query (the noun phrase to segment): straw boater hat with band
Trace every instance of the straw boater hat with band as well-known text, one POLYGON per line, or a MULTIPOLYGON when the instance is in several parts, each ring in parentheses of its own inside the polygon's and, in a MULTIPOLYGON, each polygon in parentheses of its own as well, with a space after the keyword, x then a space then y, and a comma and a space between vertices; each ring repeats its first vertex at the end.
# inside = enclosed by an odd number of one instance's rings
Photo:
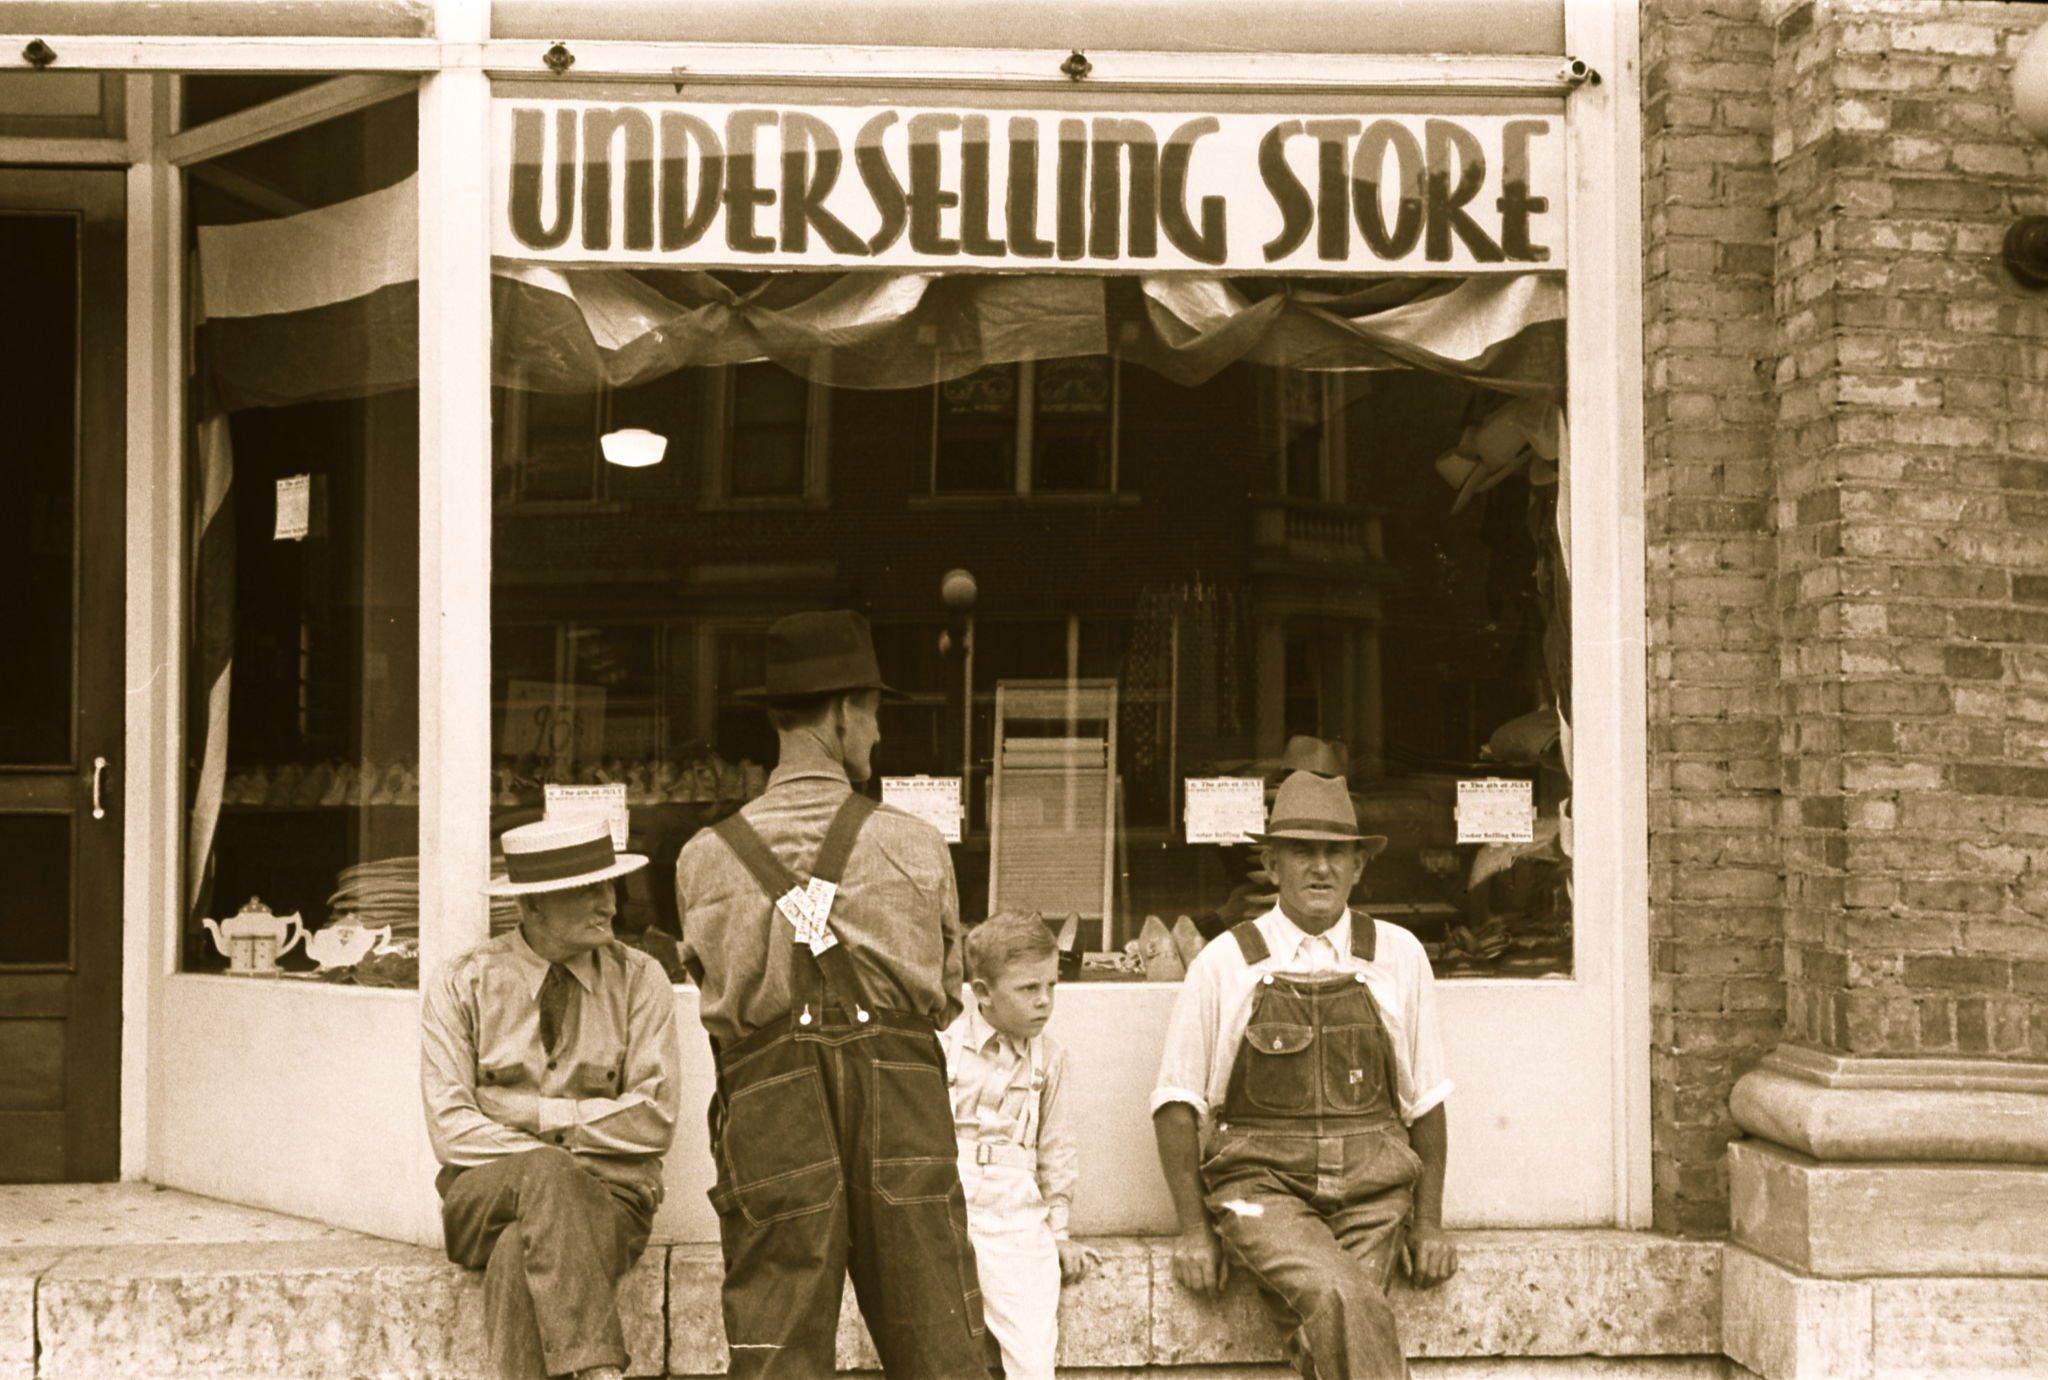
POLYGON ((1361 846, 1364 858, 1371 859, 1388 845, 1388 836, 1364 834, 1359 828, 1356 810, 1343 780, 1304 770, 1294 772, 1283 781, 1274 800, 1266 832, 1249 835, 1256 844, 1286 841, 1355 843, 1361 846))
POLYGON ((755 704, 772 705, 850 691, 873 690, 890 699, 908 698, 882 681, 868 621, 852 609, 796 613, 777 620, 768 630, 765 653, 765 685, 738 692, 735 698, 755 704))
POLYGON ((610 824, 604 815, 576 813, 506 829, 499 838, 506 865, 505 874, 494 876, 485 889, 492 896, 516 896, 573 889, 627 875, 647 865, 647 856, 615 852, 610 824))

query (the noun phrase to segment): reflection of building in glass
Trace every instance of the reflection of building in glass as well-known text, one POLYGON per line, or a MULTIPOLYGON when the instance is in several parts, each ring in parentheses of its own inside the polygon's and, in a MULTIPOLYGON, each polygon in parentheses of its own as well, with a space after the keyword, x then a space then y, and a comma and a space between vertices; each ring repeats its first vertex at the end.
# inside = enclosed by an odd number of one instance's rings
MULTIPOLYGON (((1568 965, 1567 925, 1514 866, 1476 892, 1465 885, 1474 850, 1457 848, 1451 808, 1460 776, 1534 774, 1534 762, 1484 761, 1481 748, 1500 725, 1551 702, 1536 570, 1555 491, 1515 474, 1461 512, 1431 464, 1499 395, 1417 370, 1321 375, 1232 363, 1193 387, 1108 355, 993 365, 930 386, 876 389, 809 384, 772 364, 683 369, 617 392, 547 396, 499 390, 494 693, 499 806, 536 803, 543 779, 625 780, 657 856, 742 799, 772 761, 773 737, 761 715, 734 697, 759 678, 760 632, 777 614, 804 607, 851 604, 872 618, 886 676, 909 697, 885 708, 881 772, 963 776, 967 830, 955 853, 967 915, 987 907, 999 695, 1028 683, 1100 680, 1115 689, 1115 784, 1108 808, 1111 946, 1131 939, 1149 914, 1214 921, 1251 866, 1249 851, 1180 843, 1178 795, 1187 776, 1271 773, 1289 736, 1308 734, 1342 743, 1366 827, 1395 839, 1366 883, 1371 904, 1471 966, 1541 971, 1568 965), (564 412, 669 435, 669 459, 646 472, 594 466, 576 502, 525 500, 530 418, 564 412), (572 751, 539 750, 527 723, 536 696, 583 722, 572 751), (1532 932, 1502 948, 1452 937, 1485 926, 1496 903, 1532 932), (939 585, 952 569, 971 571, 979 594, 970 612, 947 609, 939 585)), ((1537 798, 1554 815, 1564 782, 1554 771, 1537 798)))

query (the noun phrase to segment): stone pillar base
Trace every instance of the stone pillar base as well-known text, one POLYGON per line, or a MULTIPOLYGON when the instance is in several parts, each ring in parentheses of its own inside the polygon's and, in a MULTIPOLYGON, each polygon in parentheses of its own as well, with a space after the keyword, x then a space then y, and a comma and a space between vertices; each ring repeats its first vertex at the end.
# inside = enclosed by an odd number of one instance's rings
POLYGON ((1783 1047, 1739 1083, 1730 1104, 1737 1123, 1756 1137, 1730 1146, 1731 1238, 1723 1263, 1723 1344, 1727 1356, 1768 1380, 1868 1380, 1896 1376, 2048 1376, 2048 1066, 1987 1061, 1854 1059, 1783 1047))

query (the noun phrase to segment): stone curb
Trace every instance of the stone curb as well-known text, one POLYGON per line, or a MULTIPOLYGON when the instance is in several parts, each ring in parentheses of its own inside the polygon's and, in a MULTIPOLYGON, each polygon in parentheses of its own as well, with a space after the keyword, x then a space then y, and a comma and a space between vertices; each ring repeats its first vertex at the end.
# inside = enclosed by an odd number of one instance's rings
MULTIPOLYGON (((1408 1352, 1415 1357, 1646 1356, 1716 1356, 1720 1349, 1720 1244, 1619 1231, 1481 1231, 1458 1234, 1461 1273, 1441 1289, 1425 1293, 1397 1284, 1393 1296, 1408 1352)), ((1102 1268, 1062 1293, 1059 1363, 1064 1368, 1178 1367, 1279 1362, 1281 1340, 1249 1283, 1236 1280, 1218 1305, 1185 1292, 1172 1278, 1170 1248, 1158 1238, 1102 1238, 1091 1242, 1103 1255, 1102 1268)), ((675 1376, 721 1375, 728 1362, 718 1315, 719 1258, 715 1247, 677 1244, 669 1253, 669 1366, 675 1376)), ((836 1364, 843 1370, 872 1370, 879 1364, 848 1290, 843 1299, 836 1364)))
MULTIPOLYGON (((480 1274, 457 1269, 428 1248, 358 1239, 0 1251, 0 1380, 110 1380, 187 1376, 234 1380, 279 1377, 428 1376, 485 1380, 480 1274)), ((1720 1352, 1720 1244, 1614 1230, 1461 1233, 1462 1270, 1451 1283, 1427 1295, 1397 1285, 1395 1300, 1410 1353, 1422 1357, 1701 1356, 1720 1352)), ((1061 1365, 1104 1370, 1256 1365, 1279 1360, 1279 1338, 1248 1285, 1238 1281, 1217 1306, 1195 1299, 1172 1281, 1168 1245, 1154 1237, 1095 1240, 1103 1265, 1063 1295, 1061 1365)), ((723 1374, 725 1366, 715 1246, 656 1245, 621 1286, 634 1376, 723 1374)), ((839 1364, 845 1369, 874 1369, 876 1360, 849 1293, 841 1318, 839 1364)))

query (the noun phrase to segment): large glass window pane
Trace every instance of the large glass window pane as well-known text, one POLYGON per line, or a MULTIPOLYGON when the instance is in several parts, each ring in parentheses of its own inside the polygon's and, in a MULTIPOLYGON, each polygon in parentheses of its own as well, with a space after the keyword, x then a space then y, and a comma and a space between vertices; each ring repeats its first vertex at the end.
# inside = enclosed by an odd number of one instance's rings
POLYGON ((0 693, 0 765, 60 764, 71 760, 74 645, 74 543, 76 479, 76 394, 79 221, 68 214, 0 214, 0 258, 15 268, 0 281, 0 320, 32 324, 33 347, 9 350, 8 367, 0 371, 0 412, 9 424, 8 501, 0 504, 0 587, 6 590, 0 628, 15 656, 0 693))
POLYGON ((0 965, 59 965, 71 959, 72 910, 71 879, 71 817, 67 814, 46 815, 19 814, 0 817, 0 864, 9 880, 4 900, 0 900, 0 965))
MULTIPOLYGON (((190 451, 193 593, 188 775, 192 843, 184 965, 213 970, 227 963, 199 919, 232 916, 253 900, 314 930, 352 923, 389 930, 392 949, 356 974, 361 981, 407 981, 418 922, 418 399, 415 356, 417 293, 412 264, 363 225, 399 225, 403 209, 375 215, 408 195, 417 157, 416 102, 406 96, 189 168, 187 196, 201 283, 196 339, 201 401, 190 451)), ((281 961, 290 970, 313 966, 297 948, 281 961)))
MULTIPOLYGON (((776 758, 775 734, 742 692, 764 681, 764 629, 795 609, 852 606, 869 616, 885 676, 906 698, 884 705, 878 775, 956 777, 965 815, 954 858, 967 917, 1008 905, 1079 915, 1085 978, 1137 977, 1129 950, 1152 919, 1212 934, 1271 903, 1252 847, 1190 839, 1189 782, 1234 777, 1262 798, 1297 758, 1346 776, 1363 829, 1388 837, 1355 902, 1419 935, 1445 975, 1535 976, 1570 971, 1568 782, 1559 738, 1570 661, 1556 512, 1559 410, 1530 379, 1479 380, 1374 360, 1368 368, 1309 371, 1264 357, 1186 366, 1132 314, 1107 323, 1116 354, 1076 355, 1057 332, 1040 354, 1002 358, 947 357, 937 381, 862 343, 732 366, 716 341, 674 347, 660 366, 620 343, 608 422, 660 431, 669 448, 651 469, 600 468, 609 503, 584 513, 500 505, 494 533, 494 687, 499 699, 497 826, 543 805, 549 782, 623 785, 634 844, 657 864, 627 881, 624 928, 674 925, 669 864, 685 839, 759 793, 776 758), (1459 828, 1460 784, 1482 779, 1513 803, 1491 842, 1459 828), (802 490, 817 465, 832 477, 798 515, 730 501, 802 490), (544 746, 529 722, 537 709, 577 727, 544 746)), ((551 389, 578 382, 502 303, 494 346, 500 379, 542 363, 551 389)), ((801 307, 816 285, 764 276, 738 286, 799 339, 801 307)), ((500 406, 498 463, 522 451, 533 410, 500 406)), ((1016 280, 954 278, 947 299, 968 305, 1016 280)), ((972 339, 957 323, 923 321, 889 341, 972 339)), ((635 293, 665 288, 658 275, 633 273, 635 293)))

